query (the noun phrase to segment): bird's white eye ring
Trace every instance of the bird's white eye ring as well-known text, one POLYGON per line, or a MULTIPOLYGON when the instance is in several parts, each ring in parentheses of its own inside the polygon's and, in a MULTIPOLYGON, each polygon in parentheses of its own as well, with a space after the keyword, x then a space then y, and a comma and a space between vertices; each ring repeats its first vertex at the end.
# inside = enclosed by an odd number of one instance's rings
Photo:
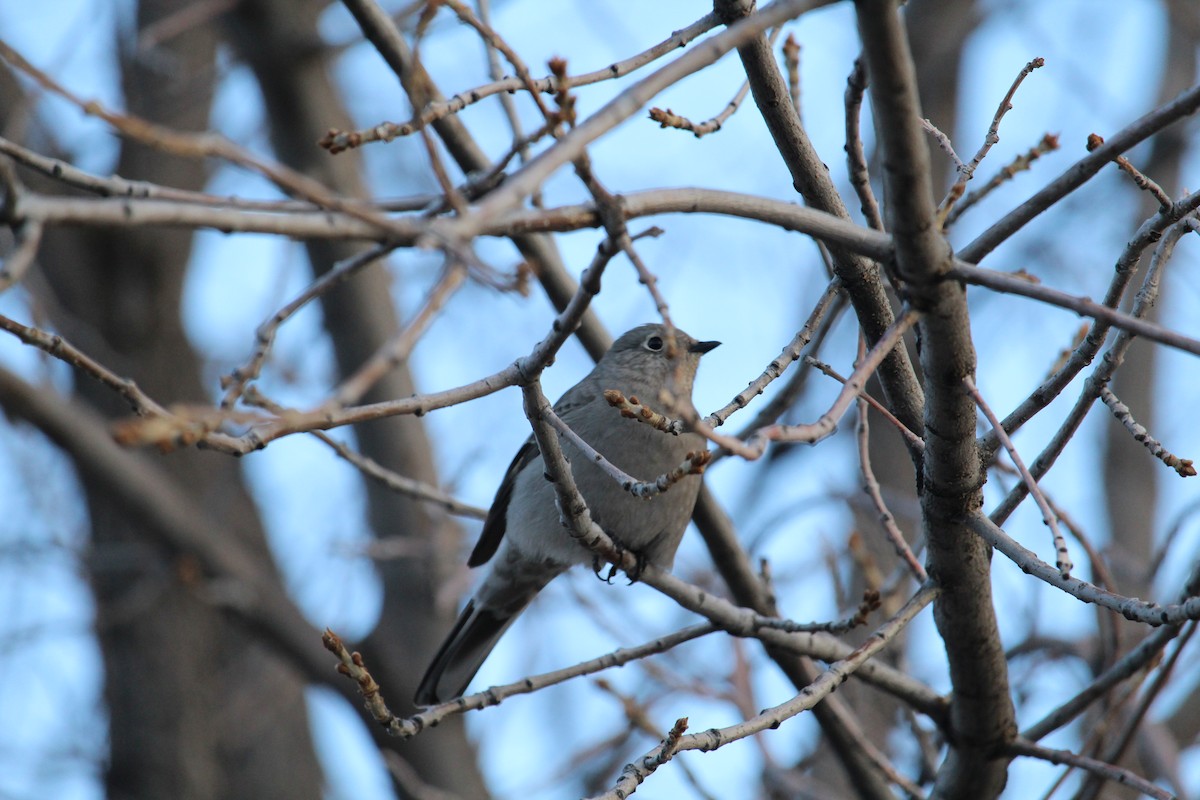
POLYGON ((647 339, 644 346, 651 351, 657 352, 662 350, 664 345, 663 339, 660 336, 654 335, 647 339))

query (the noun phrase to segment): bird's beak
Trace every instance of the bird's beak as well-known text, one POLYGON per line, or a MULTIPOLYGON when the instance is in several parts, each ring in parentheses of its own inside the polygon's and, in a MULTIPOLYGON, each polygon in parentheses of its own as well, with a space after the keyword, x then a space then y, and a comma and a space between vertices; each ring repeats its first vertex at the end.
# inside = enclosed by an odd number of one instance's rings
POLYGON ((694 353, 705 354, 719 346, 722 343, 718 341, 700 341, 692 344, 689 348, 689 352, 694 353))

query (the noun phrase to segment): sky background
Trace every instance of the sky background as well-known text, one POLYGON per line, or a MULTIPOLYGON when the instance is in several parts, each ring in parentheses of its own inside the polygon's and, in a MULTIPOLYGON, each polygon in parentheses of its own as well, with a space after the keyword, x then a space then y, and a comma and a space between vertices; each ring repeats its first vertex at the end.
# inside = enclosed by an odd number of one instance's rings
MULTIPOLYGON (((101 797, 97 763, 104 751, 100 656, 90 630, 92 608, 79 560, 87 541, 86 509, 67 463, 28 429, 0 421, 0 716, 17 723, 0 726, 0 797, 101 797)), ((951 239, 959 247, 1083 155, 1087 133, 1109 135, 1154 106, 1166 25, 1160 3, 1144 0, 1035 2, 985 2, 985 19, 966 48, 960 121, 933 120, 947 131, 957 122, 956 149, 966 158, 977 149, 1001 97, 1026 61, 1042 55, 1047 65, 1026 80, 979 175, 985 178, 1051 131, 1064 146, 962 218, 951 239)), ((760 372, 802 324, 827 282, 815 248, 807 238, 744 221, 678 215, 634 222, 633 231, 657 224, 666 234, 637 244, 671 306, 673 321, 698 338, 725 342, 701 366, 694 401, 703 414, 718 408, 760 372)), ((369 630, 379 609, 379 589, 367 558, 363 490, 356 473, 313 439, 291 436, 242 461, 290 587, 312 622, 354 639, 369 630)), ((826 557, 842 540, 858 485, 851 417, 837 436, 815 448, 793 449, 783 470, 725 461, 706 480, 730 510, 754 556, 770 558, 785 612, 801 622, 834 617, 826 557)), ((697 185, 796 200, 786 171, 749 99, 719 133, 699 139, 636 115, 590 150, 598 176, 613 191, 697 185)), ((555 582, 504 639, 473 685, 481 687, 575 662, 688 624, 692 619, 643 586, 602 586, 586 571, 555 582)), ((187 288, 184 324, 195 345, 209 360, 210 386, 252 350, 254 327, 309 282, 303 247, 271 237, 199 233, 187 288)), ((498 797, 561 797, 562 784, 540 776, 621 715, 611 698, 580 680, 470 716, 469 726, 498 797), (546 722, 567 703, 595 727, 546 722)), ((641 50, 705 14, 704 3, 643 3, 635 20, 625 2, 506 0, 494 8, 494 24, 539 76, 550 56, 567 55, 572 73, 591 71, 641 50)), ((984 263, 996 269, 1028 268, 1050 285, 1095 297, 1108 282, 1113 261, 1134 228, 1130 214, 1138 199, 1126 181, 1110 170, 1033 223, 984 263)), ((0 27, 6 40, 77 93, 121 108, 114 43, 131 43, 132 2, 53 0, 37 4, 0 0, 0 27)), ((417 384, 430 391, 465 383, 523 356, 548 330, 553 311, 536 290, 527 298, 471 284, 456 296, 412 357, 417 384)), ((972 321, 980 346, 978 384, 1001 415, 1043 378, 1052 353, 1069 344, 1080 322, 1073 314, 972 290, 972 321)), ((528 432, 515 389, 426 416, 445 487, 464 500, 486 507, 509 460, 528 432)), ((787 28, 802 44, 803 117, 818 150, 844 188, 842 91, 858 46, 850 3, 805 15, 787 28)), ((324 690, 311 691, 312 723, 334 797, 386 795, 388 784, 356 710, 324 690)), ((263 386, 270 396, 300 408, 321 400, 335 370, 318 309, 308 308, 282 329, 263 386)), ((1094 625, 1094 611, 1026 578, 999 557, 993 575, 1006 645, 1038 629, 1087 635, 1094 625)), ((761 739, 684 758, 703 784, 721 797, 760 773, 767 758, 788 766, 816 730, 804 716, 761 739)), ((1102 545, 1108 537, 1095 470, 1095 431, 1111 420, 1094 413, 1044 484, 1102 545)), ((408 118, 407 102, 372 48, 362 43, 345 48, 336 73, 359 125, 408 118)), ((443 16, 421 49, 425 64, 446 94, 487 82, 483 49, 474 33, 443 16)), ((1200 433, 1179 401, 1200 391, 1196 360, 1163 349, 1159 439, 1184 457, 1200 453, 1200 433)), ((212 127, 265 153, 265 126, 253 77, 226 54, 212 127)), ((76 165, 104 175, 112 171, 118 144, 103 125, 48 97, 38 109, 76 165)), ((730 57, 670 89, 652 103, 700 121, 720 111, 741 85, 740 64, 730 57)), ((416 139, 363 149, 374 194, 392 196, 436 189, 416 139)), ((1163 529, 1186 518, 1157 597, 1172 597, 1197 548, 1196 489, 1167 475, 1160 504, 1163 529)), ((655 317, 653 304, 626 261, 610 264, 594 309, 614 334, 655 317)), ((1086 678, 1078 665, 1014 662, 1011 679, 1024 693, 1019 720, 1026 725, 1062 700, 1064 688, 1086 678)), ((1184 239, 1170 268, 1163 320, 1196 337, 1200 244, 1184 239)), ((429 253, 399 252, 389 262, 402 319, 414 313, 439 273, 441 258, 429 253)), ((713 637, 686 645, 662 663, 699 675, 730 670, 736 650, 762 664, 756 649, 713 637)), ((915 675, 943 691, 949 686, 928 612, 913 625, 909 656, 915 675)), ((692 699, 655 704, 656 720, 690 716, 693 731, 736 721, 729 705, 692 699)), ((483 102, 461 114, 492 157, 508 149, 508 128, 497 102, 483 102)), ((9 338, 0 338, 0 364, 68 389, 70 375, 9 338)), ((554 398, 591 368, 583 349, 572 341, 543 380, 554 398)), ((275 197, 266 182, 225 166, 213 175, 210 192, 275 197)), ((1048 560, 1049 543, 1037 514, 1023 508, 1005 528, 1048 560)), ((1014 764, 1008 797, 1047 785, 1057 768, 1025 759, 1014 764)), ((1015 438, 1030 450, 1047 437, 1078 390, 1076 386, 1015 438)), ((590 230, 558 237, 564 259, 577 275, 602 237, 590 230)), ((845 373, 855 353, 852 322, 841 320, 822 357, 845 373)), ((703 582, 711 566, 701 542, 692 534, 681 548, 676 573, 703 582)), ((663 769, 638 791, 645 798, 687 796, 680 770, 663 769)), ((547 205, 585 201, 587 196, 568 169, 546 183, 547 205)), ((796 419, 815 419, 839 387, 817 377, 797 410, 796 419)), ((324 16, 323 32, 331 44, 358 40, 350 17, 335 3, 324 16)), ((628 84, 628 80, 578 89, 578 112, 586 117, 628 84)), ((755 673, 761 702, 780 702, 791 689, 767 666, 755 673)), ((511 269, 519 257, 506 242, 481 242, 477 250, 490 263, 511 269)), ((0 296, 0 313, 28 321, 28 298, 21 288, 0 296)), ((622 689, 635 692, 645 676, 639 668, 603 674, 622 689)), ((1185 764, 1191 792, 1200 792, 1200 760, 1193 747, 1185 764)), ((533 121, 532 104, 517 96, 525 121, 533 121)), ((1071 731, 1044 742, 1066 747, 1071 731)), ((1195 150, 1185 175, 1200 175, 1195 150)), ((464 520, 470 542, 479 524, 464 520)))

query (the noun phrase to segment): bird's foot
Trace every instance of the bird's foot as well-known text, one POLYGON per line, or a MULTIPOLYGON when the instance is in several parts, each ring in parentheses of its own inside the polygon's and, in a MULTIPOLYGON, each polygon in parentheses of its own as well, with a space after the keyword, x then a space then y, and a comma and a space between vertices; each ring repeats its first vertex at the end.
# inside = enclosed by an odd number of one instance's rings
POLYGON ((649 561, 644 555, 635 551, 630 551, 634 557, 634 564, 632 568, 625 571, 629 581, 629 585, 631 585, 639 580, 649 561))
POLYGON ((600 580, 610 584, 621 569, 620 563, 625 560, 624 556, 629 553, 634 559, 633 568, 625 570, 630 586, 639 579, 649 561, 642 554, 623 545, 620 540, 610 534, 615 551, 615 557, 613 561, 607 563, 599 554, 593 555, 593 571, 600 580), (607 566, 606 574, 601 574, 605 570, 607 566))

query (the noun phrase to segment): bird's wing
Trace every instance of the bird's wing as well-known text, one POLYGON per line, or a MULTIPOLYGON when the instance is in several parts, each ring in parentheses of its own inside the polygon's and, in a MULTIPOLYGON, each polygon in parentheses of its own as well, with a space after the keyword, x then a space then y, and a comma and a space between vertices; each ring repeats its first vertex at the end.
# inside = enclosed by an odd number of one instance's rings
MULTIPOLYGON (((505 533, 507 524, 507 513, 518 474, 539 456, 539 449, 531 435, 523 444, 508 467, 486 517, 480 537, 467 562, 469 567, 479 566, 487 562, 496 552, 505 533)), ((556 414, 565 418, 572 410, 588 404, 596 395, 595 388, 586 379, 567 391, 554 406, 556 414)))
POLYGON ((467 562, 469 567, 475 567, 486 563, 496 552, 505 532, 507 523, 507 511, 512 495, 517 475, 537 457, 540 452, 531 436, 518 451, 505 474, 486 517, 480 537, 467 562))

